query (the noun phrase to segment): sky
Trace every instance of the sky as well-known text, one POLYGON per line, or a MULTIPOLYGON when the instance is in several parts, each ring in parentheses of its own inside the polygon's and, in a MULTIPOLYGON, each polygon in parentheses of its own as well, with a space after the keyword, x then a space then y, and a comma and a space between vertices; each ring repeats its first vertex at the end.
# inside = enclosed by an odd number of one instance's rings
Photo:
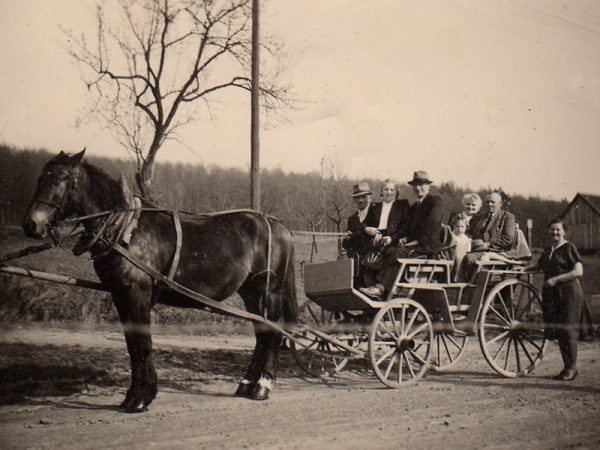
MULTIPOLYGON (((570 200, 577 192, 600 194, 597 172, 600 168, 600 0, 555 1, 545 0, 370 0, 262 0, 261 29, 281 41, 285 48, 286 78, 292 83, 297 107, 282 112, 280 118, 261 131, 261 167, 300 172, 319 171, 321 159, 335 160, 348 177, 391 178, 403 183, 411 178, 414 170, 427 170, 435 183, 450 182, 476 189, 501 186, 509 193, 570 200)), ((0 142, 19 147, 74 152, 86 147, 90 155, 126 157, 126 152, 113 141, 109 132, 92 123, 78 128, 74 124, 85 109, 88 94, 78 67, 66 53, 66 38, 58 25, 80 32, 94 31, 93 1, 67 0, 0 0, 0 142)), ((158 160, 246 168, 250 165, 250 112, 248 95, 225 93, 213 106, 213 119, 203 118, 187 127, 182 134, 183 145, 172 141, 159 152, 158 160)))

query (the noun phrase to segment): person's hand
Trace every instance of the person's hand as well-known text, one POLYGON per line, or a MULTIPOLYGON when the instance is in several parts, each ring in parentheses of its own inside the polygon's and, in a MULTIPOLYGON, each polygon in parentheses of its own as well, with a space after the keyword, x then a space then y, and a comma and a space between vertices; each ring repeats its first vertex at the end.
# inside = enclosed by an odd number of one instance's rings
POLYGON ((544 285, 548 287, 554 287, 558 282, 558 280, 554 277, 552 278, 550 278, 545 281, 544 285))
POLYGON ((378 233, 379 235, 379 230, 377 228, 373 227, 365 227, 365 229, 364 230, 367 235, 372 236, 376 236, 378 233))
POLYGON ((346 234, 347 235, 344 237, 349 238, 352 236, 352 231, 347 231, 346 234))
POLYGON ((390 245, 392 241, 392 238, 390 236, 386 236, 382 238, 382 246, 384 246, 385 247, 390 245))
POLYGON ((400 238, 398 242, 399 246, 403 247, 405 246, 407 241, 407 237, 402 237, 404 238, 400 238))

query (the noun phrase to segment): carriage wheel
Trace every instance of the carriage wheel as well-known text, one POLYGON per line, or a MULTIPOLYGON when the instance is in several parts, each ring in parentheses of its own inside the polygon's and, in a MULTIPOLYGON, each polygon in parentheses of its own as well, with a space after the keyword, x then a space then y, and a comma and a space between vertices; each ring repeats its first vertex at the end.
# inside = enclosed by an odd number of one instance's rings
MULTIPOLYGON (((321 378, 329 378, 334 377, 343 370, 349 360, 353 355, 347 351, 316 335, 309 330, 302 330, 295 335, 297 342, 292 342, 291 347, 294 357, 300 368, 310 376, 321 378)), ((323 310, 315 304, 309 301, 301 308, 304 315, 303 322, 351 346, 358 339, 354 334, 345 332, 345 327, 340 313, 323 310)))
POLYGON ((479 332, 479 340, 482 351, 487 361, 496 372, 506 377, 514 377, 531 373, 542 358, 546 344, 541 303, 541 299, 536 289, 530 284, 524 281, 512 278, 502 281, 491 290, 487 296, 480 315, 479 332))
POLYGON ((431 363, 431 366, 435 371, 442 372, 447 370, 455 365, 464 352, 468 341, 468 337, 466 334, 462 335, 451 334, 443 331, 437 331, 434 324, 434 332, 431 363))
POLYGON ((379 310, 372 323, 369 338, 369 355, 372 368, 379 380, 386 385, 393 388, 397 388, 414 384, 422 377, 428 368, 433 339, 433 326, 428 312, 418 303, 409 299, 400 299, 391 301, 379 310))

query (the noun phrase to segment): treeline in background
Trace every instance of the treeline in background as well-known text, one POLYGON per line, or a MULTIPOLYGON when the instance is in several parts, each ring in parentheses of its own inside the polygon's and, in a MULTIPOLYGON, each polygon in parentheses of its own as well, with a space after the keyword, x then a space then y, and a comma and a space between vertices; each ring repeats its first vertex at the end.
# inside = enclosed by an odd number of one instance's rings
MULTIPOLYGON (((354 211, 350 195, 353 185, 362 180, 352 179, 345 176, 336 163, 323 159, 320 170, 309 173, 287 173, 280 169, 263 169, 261 173, 261 211, 277 217, 293 230, 316 231, 345 231, 346 218, 354 211)), ((157 163, 154 184, 155 200, 164 207, 194 212, 207 212, 250 207, 248 170, 198 164, 157 163)), ((37 179, 44 164, 56 154, 43 149, 20 149, 0 143, 0 225, 20 225, 22 217, 34 193, 37 179)), ((527 219, 533 219, 533 246, 540 247, 545 237, 545 227, 550 219, 562 213, 568 204, 567 200, 558 201, 532 196, 527 197, 514 194, 505 208, 515 214, 521 227, 525 229, 527 219)), ((101 168, 114 177, 123 174, 135 187, 134 164, 131 160, 96 157, 87 157, 87 161, 101 168)), ((451 182, 437 182, 433 190, 443 198, 447 213, 462 210, 461 200, 463 195, 471 190, 458 186, 451 182)), ((405 181, 410 174, 403 168, 397 175, 400 197, 414 201, 413 193, 405 181)), ((381 180, 367 179, 375 194, 373 198, 378 199, 381 180)), ((498 186, 477 189, 482 198, 487 190, 498 186)))

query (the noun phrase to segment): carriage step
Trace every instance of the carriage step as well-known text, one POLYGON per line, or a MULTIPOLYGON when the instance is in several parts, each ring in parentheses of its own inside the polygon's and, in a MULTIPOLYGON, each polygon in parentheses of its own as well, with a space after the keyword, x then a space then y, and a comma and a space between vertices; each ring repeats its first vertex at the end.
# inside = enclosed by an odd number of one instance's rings
POLYGON ((400 282, 396 284, 396 287, 411 289, 436 290, 457 289, 463 289, 472 285, 468 283, 446 283, 428 282, 414 283, 400 282))
POLYGON ((449 308, 450 312, 466 312, 470 311, 470 305, 465 305, 449 305, 449 308))

